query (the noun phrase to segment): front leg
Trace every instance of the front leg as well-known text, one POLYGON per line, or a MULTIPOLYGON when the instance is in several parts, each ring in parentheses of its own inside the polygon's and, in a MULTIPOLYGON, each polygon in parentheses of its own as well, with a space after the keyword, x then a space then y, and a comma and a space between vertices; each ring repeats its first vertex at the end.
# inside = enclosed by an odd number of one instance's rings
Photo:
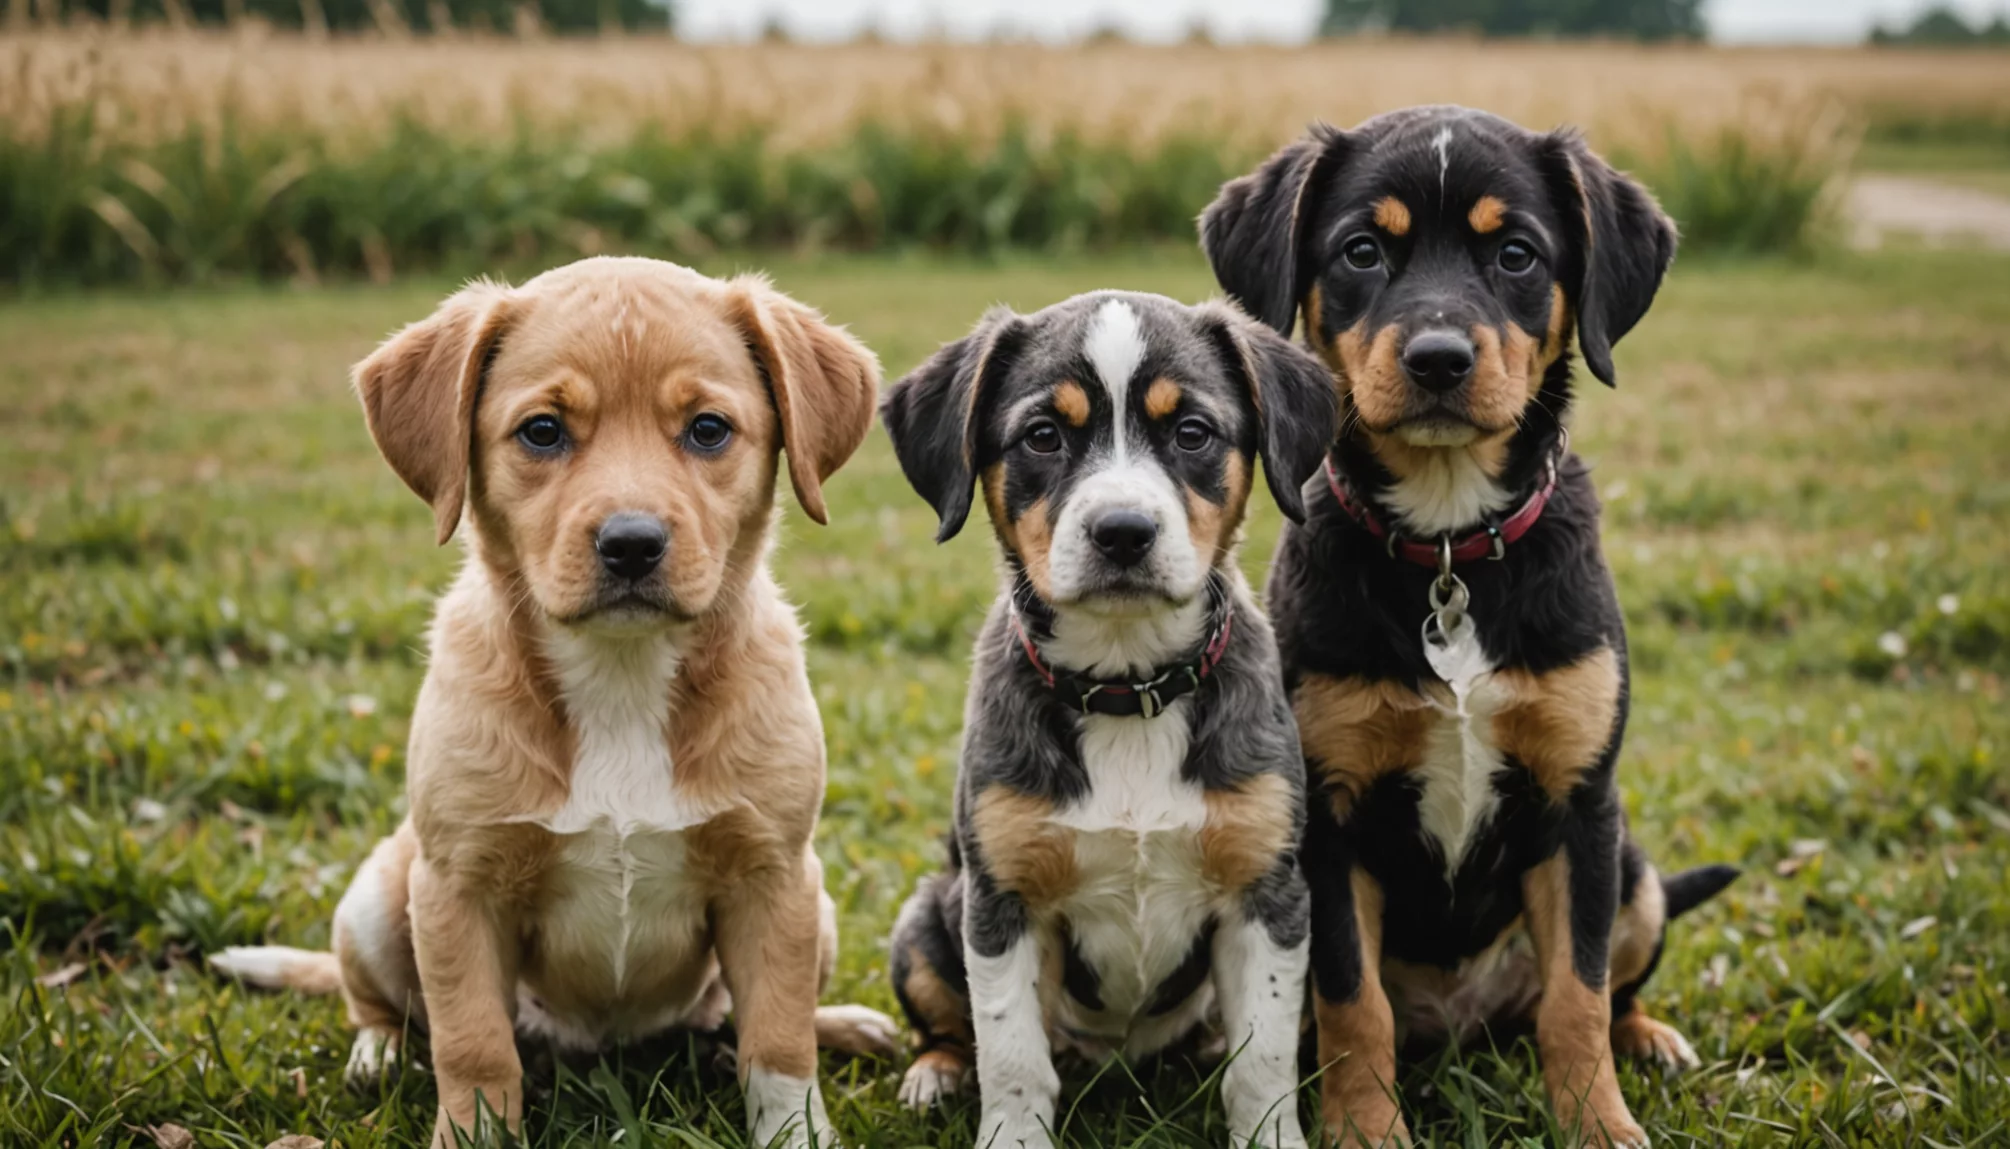
POLYGON ((790 871, 750 874, 712 907, 716 950, 733 1004, 738 1040, 738 1068, 746 1099, 751 1145, 765 1149, 779 1137, 788 1149, 835 1145, 817 1080, 816 1005, 819 992, 821 864, 806 847, 800 867, 790 871))
POLYGON ((1053 1065, 1039 985, 1042 967, 1039 941, 1019 896, 1001 890, 979 870, 973 869, 965 902, 964 929, 968 983, 974 1030, 981 1113, 977 1149, 1049 1149, 1060 1080, 1053 1065))
POLYGON ((492 1123, 499 1117, 510 1133, 519 1132, 522 1106, 522 1070, 515 1043, 514 1020, 517 951, 512 926, 496 908, 477 900, 420 856, 410 870, 410 909, 415 957, 426 1005, 433 1064, 438 1081, 439 1105, 433 1141, 434 1149, 453 1149, 457 1130, 483 1144, 501 1140, 492 1123))
POLYGON ((1523 875, 1527 920, 1536 951, 1543 989, 1536 1020, 1538 1046, 1553 1112, 1571 1145, 1645 1147, 1648 1138, 1629 1112, 1618 1085, 1610 1039, 1610 999, 1607 987, 1610 940, 1618 904, 1620 819, 1615 797, 1609 788, 1572 805, 1561 850, 1523 875))
POLYGON ((1222 1091, 1232 1145, 1238 1149, 1253 1144, 1264 1149, 1299 1149, 1306 1145, 1296 1098, 1298 1033, 1303 1008, 1308 949, 1309 893, 1294 858, 1286 856, 1275 870, 1250 888, 1213 935, 1213 976, 1230 1058, 1223 1072, 1222 1091))
POLYGON ((1313 888, 1313 978, 1318 1057, 1322 1071, 1321 1106, 1326 1133, 1341 1146, 1406 1146, 1412 1143, 1396 1098, 1396 1053, 1393 1009, 1380 977, 1383 896, 1381 886, 1338 845, 1314 851, 1308 843, 1308 853, 1322 860, 1313 888))

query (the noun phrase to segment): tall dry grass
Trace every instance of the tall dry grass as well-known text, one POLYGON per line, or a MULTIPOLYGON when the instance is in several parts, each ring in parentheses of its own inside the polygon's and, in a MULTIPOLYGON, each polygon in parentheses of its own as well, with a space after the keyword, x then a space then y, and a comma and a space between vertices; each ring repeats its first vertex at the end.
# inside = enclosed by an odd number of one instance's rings
POLYGON ((591 127, 614 139, 645 123, 672 133, 760 126, 784 146, 831 142, 863 121, 983 134, 1010 120, 1132 140, 1203 130, 1269 142, 1282 141, 1316 118, 1344 126, 1397 106, 1444 102, 1482 107, 1531 126, 1577 123, 1605 147, 1658 145, 1671 121, 1686 134, 1742 122, 1753 102, 1797 106, 1830 102, 1852 112, 1900 110, 1913 116, 2010 116, 2010 53, 1839 48, 1731 49, 1702 46, 1382 39, 1332 41, 1301 48, 1097 45, 1063 49, 1029 45, 693 45, 652 37, 520 40, 491 37, 311 40, 248 29, 238 32, 82 32, 0 36, 0 52, 13 76, 0 89, 0 115, 14 120, 40 106, 88 95, 113 101, 140 127, 172 131, 190 118, 230 113, 245 120, 341 131, 404 114, 441 128, 500 130, 521 119, 591 127))
POLYGON ((1573 122, 1652 182, 1698 246, 1763 252, 1805 247, 1820 237, 1830 190, 1865 110, 1900 107, 1921 118, 2010 119, 2010 94, 1991 55, 1365 40, 1294 49, 1125 46, 689 46, 665 39, 307 39, 242 28, 226 33, 76 30, 0 38, 0 282, 198 280, 232 274, 313 276, 538 259, 616 248, 690 256, 721 247, 923 245, 978 251, 1191 239, 1191 219, 1222 182, 1317 118, 1345 125, 1391 107, 1434 101, 1478 105, 1534 126, 1573 122))

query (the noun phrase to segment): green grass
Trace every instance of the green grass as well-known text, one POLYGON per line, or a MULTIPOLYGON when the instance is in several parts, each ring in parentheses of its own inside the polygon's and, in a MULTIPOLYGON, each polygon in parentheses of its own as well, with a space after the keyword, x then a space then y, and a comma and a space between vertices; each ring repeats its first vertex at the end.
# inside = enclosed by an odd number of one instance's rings
MULTIPOLYGON (((1623 1087, 1658 1145, 1983 1146, 2010 1138, 2010 890, 2010 721, 2002 694, 2010 663, 2010 301, 2001 257, 1903 252, 1782 264, 1683 262, 1646 324, 1620 348, 1621 389, 1587 388, 1576 434, 1607 500, 1608 546, 1634 635, 1635 707, 1622 776, 1635 833, 1665 866, 1735 860, 1748 872, 1723 898, 1678 925, 1646 999, 1691 1036, 1708 1067, 1678 1080, 1628 1065, 1623 1087), (1779 871, 1808 840, 1825 847, 1779 871)), ((11 936, 0 970, 0 1145, 131 1143, 160 1121, 193 1128, 205 1145, 254 1146, 295 1131, 356 1147, 412 1144, 431 1121, 432 1079, 417 1070, 367 1096, 339 1084, 349 1037, 335 1001, 248 993, 204 973, 203 951, 263 939, 323 946, 334 901, 370 843, 400 819, 403 748, 429 602, 458 557, 430 545, 430 517, 373 455, 344 371, 385 332, 426 312, 448 283, 388 287, 48 298, 0 308, 0 402, 10 414, 0 480, 0 910, 11 936), (85 970, 61 988, 34 982, 74 962, 85 970)), ((830 739, 831 783, 818 843, 842 917, 843 955, 831 997, 893 1007, 882 966, 891 916, 946 829, 968 641, 993 587, 983 530, 941 547, 878 434, 828 489, 833 525, 819 530, 790 510, 776 564, 811 629, 810 662, 830 739)), ((899 372, 1001 299, 1027 309, 1092 286, 1124 286, 1201 297, 1211 285, 1198 259, 1180 251, 1101 262, 830 260, 776 266, 780 284, 849 323, 899 372)), ((531 1144, 742 1145, 740 1101, 710 1052, 671 1042, 577 1063, 532 1055, 531 1144)), ((1525 1041, 1412 1065, 1402 1083, 1414 1127, 1441 1146, 1548 1143, 1534 1052, 1525 1041)), ((1065 1074, 1067 1136, 1079 1146, 1221 1144, 1218 1100, 1191 1066, 1065 1074)), ((879 1149, 970 1145, 975 1103, 920 1121, 895 1110, 898 1065, 827 1063, 831 1109, 849 1143, 879 1149)), ((1265 501, 1242 559, 1253 573, 1267 562, 1277 520, 1265 501)))

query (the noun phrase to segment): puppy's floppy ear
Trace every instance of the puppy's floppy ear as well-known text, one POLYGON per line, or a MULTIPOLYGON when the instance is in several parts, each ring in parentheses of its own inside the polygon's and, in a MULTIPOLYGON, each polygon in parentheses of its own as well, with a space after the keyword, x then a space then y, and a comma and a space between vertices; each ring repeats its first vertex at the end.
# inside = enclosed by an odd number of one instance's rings
POLYGON ((821 485, 851 457, 869 430, 880 374, 878 359, 862 343, 809 308, 775 290, 762 275, 742 275, 729 282, 728 308, 771 388, 794 492, 804 511, 820 525, 829 521, 821 485))
POLYGON ((977 465, 979 423, 991 383, 1018 354, 1027 333, 1027 323, 1002 305, 987 313, 970 335, 945 346, 891 387, 880 412, 908 482, 939 514, 938 542, 946 541, 960 532, 970 510, 977 465))
POLYGON ((1594 154, 1575 131, 1563 130, 1541 138, 1541 163, 1566 220, 1575 220, 1580 230, 1566 240, 1577 249, 1561 270, 1565 289, 1577 311, 1578 338, 1586 364, 1597 378, 1610 385, 1617 385, 1611 349, 1646 313, 1675 255, 1678 231, 1647 189, 1594 154))
POLYGON ((1199 218, 1201 245, 1221 286, 1252 316, 1289 336, 1298 302, 1310 282, 1308 239, 1318 198, 1355 147, 1350 134, 1316 123, 1304 138, 1274 153, 1255 172, 1227 182, 1199 218))
POLYGON ((1253 321, 1227 303, 1215 302, 1197 306, 1200 321, 1232 377, 1239 378, 1247 389, 1258 420, 1260 452, 1268 487, 1281 510, 1294 522, 1304 522, 1303 485, 1319 467, 1338 430, 1339 395, 1332 374, 1317 358, 1265 325, 1253 321))
POLYGON ((361 399, 370 433, 392 470, 434 510, 438 543, 443 544, 454 534, 466 496, 473 419, 485 369, 521 301, 505 285, 477 280, 443 302, 433 315, 392 335, 352 369, 353 383, 361 399))

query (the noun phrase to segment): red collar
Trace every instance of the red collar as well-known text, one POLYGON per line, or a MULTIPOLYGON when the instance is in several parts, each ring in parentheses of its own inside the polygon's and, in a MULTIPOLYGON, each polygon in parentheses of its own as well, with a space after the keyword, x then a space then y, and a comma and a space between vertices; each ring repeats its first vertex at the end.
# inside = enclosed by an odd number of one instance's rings
POLYGON ((1506 546, 1521 539, 1541 516, 1558 483, 1558 463, 1563 447, 1547 460, 1545 481, 1514 513, 1496 525, 1488 525, 1460 539, 1443 538, 1433 542, 1413 541, 1394 534, 1365 503, 1353 499, 1334 467, 1330 453, 1323 464, 1328 485, 1341 509, 1378 539, 1385 539, 1389 555, 1435 570, 1443 564, 1442 546, 1449 544, 1449 561, 1455 564, 1484 558, 1498 560, 1504 557, 1506 546))

